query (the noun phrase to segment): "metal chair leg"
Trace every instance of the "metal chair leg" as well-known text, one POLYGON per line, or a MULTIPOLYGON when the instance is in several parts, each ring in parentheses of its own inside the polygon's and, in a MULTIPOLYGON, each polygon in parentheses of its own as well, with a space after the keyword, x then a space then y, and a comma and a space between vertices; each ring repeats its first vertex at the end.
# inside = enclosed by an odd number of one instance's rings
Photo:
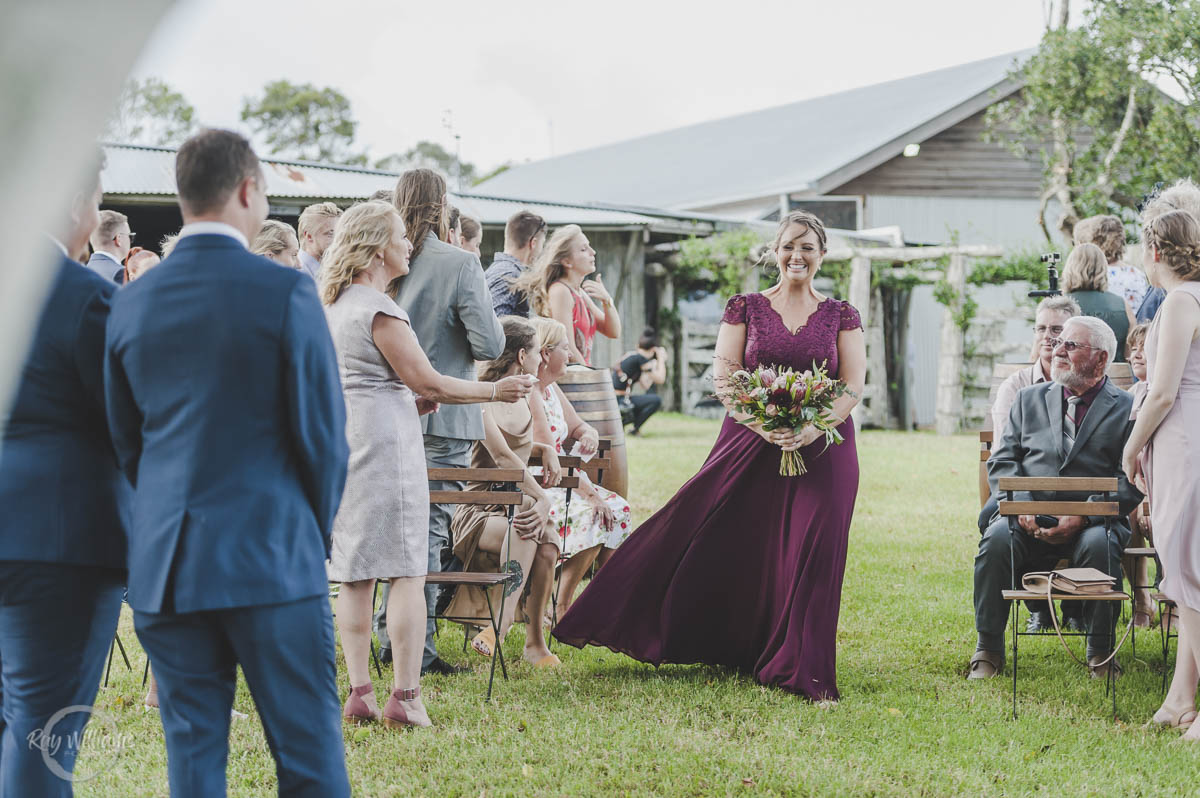
POLYGON ((116 638, 110 647, 110 651, 107 659, 107 663, 105 671, 105 676, 103 685, 106 689, 109 684, 109 679, 113 657, 116 646, 116 638))
POLYGON ((127 655, 123 645, 118 635, 115 635, 114 641, 118 650, 119 651, 126 666, 129 671, 133 670, 131 663, 127 655))
POLYGON ((147 654, 147 660, 145 665, 144 670, 142 681, 142 688, 146 687, 147 681, 149 676, 150 668, 150 664, 149 659, 147 654))

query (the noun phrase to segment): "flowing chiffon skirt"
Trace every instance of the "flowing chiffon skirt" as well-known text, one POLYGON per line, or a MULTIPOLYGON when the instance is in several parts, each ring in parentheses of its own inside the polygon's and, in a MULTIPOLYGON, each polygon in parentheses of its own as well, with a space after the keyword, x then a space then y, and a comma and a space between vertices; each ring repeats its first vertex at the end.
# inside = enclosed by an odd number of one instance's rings
POLYGON ((858 487, 859 471, 852 421, 839 428, 846 441, 823 452, 823 440, 801 450, 808 472, 800 477, 779 476, 781 450, 727 417, 706 463, 667 504, 638 528, 594 578, 554 629, 554 637, 572 646, 601 645, 648 663, 702 663, 726 666, 753 673, 759 682, 818 700, 839 698, 836 682, 836 632, 849 529, 858 487))

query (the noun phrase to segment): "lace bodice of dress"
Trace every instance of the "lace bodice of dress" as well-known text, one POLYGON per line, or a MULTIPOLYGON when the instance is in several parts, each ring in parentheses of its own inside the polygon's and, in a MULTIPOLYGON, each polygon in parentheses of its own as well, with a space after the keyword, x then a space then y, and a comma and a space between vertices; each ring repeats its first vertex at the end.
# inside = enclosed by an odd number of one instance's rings
POLYGON ((763 366, 774 365, 805 369, 825 364, 831 377, 838 377, 838 335, 841 331, 861 328, 861 320, 857 311, 847 302, 829 298, 822 301, 803 326, 794 332, 788 330, 778 312, 772 307, 768 298, 759 292, 730 297, 722 321, 729 324, 746 324, 746 342, 742 365, 751 369, 763 366))

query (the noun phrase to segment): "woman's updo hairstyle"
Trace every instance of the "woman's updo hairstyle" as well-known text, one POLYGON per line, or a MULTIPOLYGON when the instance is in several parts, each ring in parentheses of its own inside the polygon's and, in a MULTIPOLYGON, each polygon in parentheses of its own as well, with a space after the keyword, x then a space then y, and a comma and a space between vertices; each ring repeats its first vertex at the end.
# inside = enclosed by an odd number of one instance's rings
POLYGON ((1162 263, 1182 280, 1193 281, 1200 280, 1200 224, 1192 214, 1182 210, 1174 210, 1156 217, 1147 222, 1143 228, 1142 237, 1144 247, 1153 247, 1159 254, 1162 263))
POLYGON ((516 362, 521 351, 535 349, 538 345, 537 331, 531 322, 527 319, 515 316, 505 316, 500 319, 505 336, 505 346, 503 352, 494 360, 481 362, 477 368, 478 380, 484 382, 494 382, 503 377, 505 372, 516 362))

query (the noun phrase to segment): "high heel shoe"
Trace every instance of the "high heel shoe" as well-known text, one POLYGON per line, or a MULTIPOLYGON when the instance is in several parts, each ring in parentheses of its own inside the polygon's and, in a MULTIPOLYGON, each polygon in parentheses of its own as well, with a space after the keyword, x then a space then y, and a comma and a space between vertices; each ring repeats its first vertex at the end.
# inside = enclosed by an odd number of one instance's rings
POLYGON ((376 721, 380 718, 378 710, 371 710, 361 697, 373 693, 373 684, 369 683, 352 688, 343 708, 343 716, 344 720, 357 725, 376 721))
POLYGON ((418 727, 425 725, 411 720, 401 701, 413 701, 421 695, 419 686, 415 688, 393 690, 385 707, 382 714, 383 724, 388 728, 396 729, 418 727))

